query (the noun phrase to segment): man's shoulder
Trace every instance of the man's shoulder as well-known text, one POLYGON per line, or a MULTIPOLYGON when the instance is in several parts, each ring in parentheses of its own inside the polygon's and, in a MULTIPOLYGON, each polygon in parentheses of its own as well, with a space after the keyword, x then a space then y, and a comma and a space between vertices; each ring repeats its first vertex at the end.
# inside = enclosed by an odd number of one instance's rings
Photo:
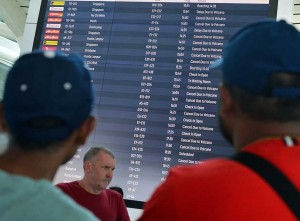
POLYGON ((48 181, 44 180, 36 181, 25 177, 12 175, 1 173, 0 176, 0 192, 1 196, 0 209, 0 220, 17 220, 22 217, 22 220, 41 220, 45 221, 50 220, 74 220, 78 221, 89 220, 93 221, 97 220, 92 214, 79 206, 68 197, 63 194, 48 181), (12 205, 16 205, 13 212, 6 210, 12 205), (3 217, 8 217, 8 219, 3 217))
POLYGON ((78 183, 77 181, 73 181, 71 182, 64 182, 55 184, 55 186, 61 189, 76 188, 80 185, 78 183))

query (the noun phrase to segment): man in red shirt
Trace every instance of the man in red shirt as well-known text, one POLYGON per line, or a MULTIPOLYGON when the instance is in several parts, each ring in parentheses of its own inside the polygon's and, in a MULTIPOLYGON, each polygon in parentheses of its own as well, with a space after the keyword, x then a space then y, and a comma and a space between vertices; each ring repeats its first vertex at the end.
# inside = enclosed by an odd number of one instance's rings
MULTIPOLYGON (((223 84, 220 88, 220 104, 219 115, 220 129, 227 140, 231 142, 240 155, 246 154, 261 158, 275 166, 292 184, 296 190, 296 194, 289 197, 299 200, 300 180, 300 174, 298 170, 300 166, 300 33, 292 26, 283 21, 265 21, 248 25, 237 33, 229 41, 223 52, 223 58, 215 62, 210 68, 221 67, 223 76, 223 84)), ((144 211, 139 221, 181 220, 192 221, 236 221, 259 220, 286 221, 299 220, 293 211, 273 187, 261 176, 249 167, 229 158, 220 158, 206 161, 194 166, 183 166, 171 169, 167 178, 156 190, 150 199, 145 205, 144 211)), ((274 173, 268 173, 272 177, 274 173)), ((266 169, 262 166, 258 168, 266 169)))
POLYGON ((113 177, 113 173, 116 163, 114 154, 108 149, 101 147, 92 147, 86 153, 83 160, 84 176, 82 180, 70 182, 71 183, 62 183, 55 185, 58 187, 77 202, 79 204, 93 212, 101 221, 130 221, 126 206, 122 197, 121 194, 113 190, 107 189, 107 187, 110 183, 113 177))

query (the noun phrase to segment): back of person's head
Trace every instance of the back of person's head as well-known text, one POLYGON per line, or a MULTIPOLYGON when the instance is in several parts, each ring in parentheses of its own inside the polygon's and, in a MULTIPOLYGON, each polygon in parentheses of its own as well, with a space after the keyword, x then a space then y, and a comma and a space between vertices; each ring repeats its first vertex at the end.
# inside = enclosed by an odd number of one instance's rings
POLYGON ((94 95, 90 74, 85 65, 81 57, 77 55, 66 56, 60 53, 52 51, 36 51, 22 56, 18 59, 8 74, 5 86, 3 98, 3 109, 5 120, 9 130, 11 141, 20 148, 24 150, 39 150, 46 149, 54 143, 62 141, 70 136, 90 115, 93 103, 94 95))
POLYGON ((282 122, 300 120, 300 33, 294 26, 282 21, 267 20, 250 24, 236 33, 229 41, 223 52, 223 57, 210 66, 214 68, 221 66, 223 74, 223 82, 229 89, 234 100, 247 115, 253 118, 268 121, 277 121, 282 122))

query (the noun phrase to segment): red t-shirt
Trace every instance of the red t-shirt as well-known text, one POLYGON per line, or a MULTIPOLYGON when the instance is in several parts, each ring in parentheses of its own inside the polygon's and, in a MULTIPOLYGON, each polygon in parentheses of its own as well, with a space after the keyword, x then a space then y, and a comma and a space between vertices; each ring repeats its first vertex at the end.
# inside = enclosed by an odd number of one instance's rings
MULTIPOLYGON (((240 164, 229 159, 214 159, 192 166, 184 166, 171 169, 166 181, 159 186, 145 206, 143 214, 139 221, 164 221, 168 220, 177 221, 252 221, 295 221, 297 220, 281 199, 268 184, 258 175, 247 167, 240 164)), ((292 147, 287 147, 281 138, 276 139, 264 140, 250 145, 242 149, 260 156, 267 160, 281 170, 300 191, 300 140, 298 140, 298 144, 292 147)))
POLYGON ((62 183, 55 185, 68 195, 76 201, 77 203, 91 211, 102 221, 130 221, 126 206, 122 197, 118 192, 108 189, 104 190, 98 195, 92 194, 86 191, 79 185, 77 181, 75 181, 68 183, 62 183))

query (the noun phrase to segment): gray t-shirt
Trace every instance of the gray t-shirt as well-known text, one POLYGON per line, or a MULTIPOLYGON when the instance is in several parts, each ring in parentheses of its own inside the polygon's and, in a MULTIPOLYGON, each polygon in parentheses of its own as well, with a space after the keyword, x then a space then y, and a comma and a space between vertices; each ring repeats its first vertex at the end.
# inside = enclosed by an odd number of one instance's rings
POLYGON ((49 181, 45 180, 36 181, 26 177, 9 174, 0 170, 0 194, 1 198, 0 203, 0 221, 59 221, 57 220, 65 221, 96 221, 98 220, 92 213, 78 205, 72 200, 55 187, 49 181))

